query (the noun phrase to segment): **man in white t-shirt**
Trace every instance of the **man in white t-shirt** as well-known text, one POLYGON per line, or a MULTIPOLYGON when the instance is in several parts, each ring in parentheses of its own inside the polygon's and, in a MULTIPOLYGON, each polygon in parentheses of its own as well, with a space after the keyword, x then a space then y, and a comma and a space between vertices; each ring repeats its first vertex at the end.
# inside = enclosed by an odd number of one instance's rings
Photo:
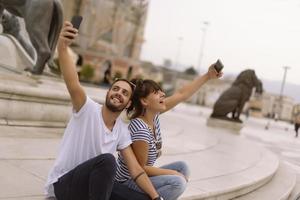
POLYGON ((67 48, 74 40, 78 33, 77 29, 73 28, 71 22, 65 22, 60 37, 58 44, 59 61, 62 73, 73 104, 73 114, 67 126, 61 143, 60 150, 54 165, 49 174, 45 189, 47 197, 56 197, 57 200, 109 200, 113 186, 116 169, 116 162, 113 155, 118 149, 124 157, 131 174, 139 186, 153 199, 162 199, 157 193, 148 177, 138 163, 130 147, 131 139, 127 126, 119 117, 120 113, 128 106, 134 86, 129 82, 121 79, 114 82, 107 93, 105 104, 102 106, 91 99, 87 96, 80 84, 74 63, 68 53, 67 48))

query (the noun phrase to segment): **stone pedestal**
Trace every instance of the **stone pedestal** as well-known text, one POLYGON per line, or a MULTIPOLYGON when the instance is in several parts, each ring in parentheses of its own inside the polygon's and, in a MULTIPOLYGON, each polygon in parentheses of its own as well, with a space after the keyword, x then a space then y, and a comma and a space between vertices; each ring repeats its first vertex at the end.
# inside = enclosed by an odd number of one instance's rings
POLYGON ((207 119, 207 126, 212 127, 218 128, 222 128, 231 130, 236 133, 240 133, 238 132, 243 128, 243 124, 241 123, 234 122, 226 120, 219 119, 215 118, 211 118, 211 117, 207 119))
POLYGON ((26 68, 32 68, 36 62, 32 59, 31 59, 24 49, 15 38, 9 35, 1 34, 0 35, 0 64, 2 67, 6 67, 13 71, 22 71, 26 68))
MULTIPOLYGON (((24 68, 33 68, 35 61, 30 58, 20 44, 12 36, 8 35, 0 34, 0 125, 19 126, 48 127, 56 127, 60 128, 65 126, 69 119, 72 111, 70 97, 62 78, 58 77, 54 77, 49 73, 43 73, 46 75, 38 76, 30 75, 24 72, 24 68)), ((105 96, 101 90, 100 93, 101 97, 99 99, 99 88, 98 90, 93 87, 86 86, 87 94, 99 102, 103 102, 105 96)))
MULTIPOLYGON (((11 73, 4 73, 0 71, 0 125, 21 126, 46 127, 55 127, 60 128, 65 126, 69 119, 72 110, 70 98, 65 85, 62 79, 58 77, 56 78, 44 76, 34 77, 29 77, 22 75, 11 73)), ((87 86, 89 87, 84 87, 87 94, 89 96, 101 104, 104 101, 106 92, 98 88, 87 86)))

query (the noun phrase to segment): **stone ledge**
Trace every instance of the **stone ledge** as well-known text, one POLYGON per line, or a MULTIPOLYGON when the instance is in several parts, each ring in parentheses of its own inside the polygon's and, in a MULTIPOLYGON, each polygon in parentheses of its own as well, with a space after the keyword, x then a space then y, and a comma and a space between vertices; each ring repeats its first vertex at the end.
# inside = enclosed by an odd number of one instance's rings
POLYGON ((300 199, 300 174, 297 174, 296 180, 296 184, 291 194, 288 199, 289 200, 296 200, 300 199))
POLYGON ((46 97, 36 96, 32 96, 28 94, 20 94, 6 93, 0 92, 0 99, 12 100, 19 101, 29 102, 42 103, 52 104, 61 105, 67 105, 71 103, 70 98, 62 99, 53 99, 46 97))
POLYGON ((65 123, 69 119, 71 112, 71 105, 57 104, 39 103, 32 101, 19 101, 0 98, 0 108, 1 112, 0 115, 0 119, 4 119, 8 121, 15 121, 13 120, 22 121, 31 121, 52 122, 61 122, 65 123))
POLYGON ((43 99, 64 101, 68 101, 71 99, 70 98, 65 88, 55 88, 42 88, 18 85, 8 85, 0 84, 0 90, 1 96, 4 96, 12 98, 23 97, 39 99, 43 99))
POLYGON ((276 172, 278 168, 279 164, 278 158, 274 154, 267 150, 263 148, 263 154, 261 160, 253 166, 249 166, 249 168, 244 170, 219 176, 209 178, 189 183, 191 184, 188 188, 188 190, 193 189, 198 189, 198 194, 196 193, 193 195, 184 195, 180 200, 217 200, 225 200, 234 198, 248 193, 254 191, 258 188, 262 187, 270 181, 276 172))
POLYGON ((41 121, 33 121, 15 120, 10 120, 0 119, 0 125, 14 126, 29 127, 35 127, 52 128, 65 128, 67 124, 62 122, 58 122, 52 121, 53 122, 41 121))
POLYGON ((293 189, 296 183, 296 175, 295 173, 290 171, 289 166, 288 168, 286 164, 280 163, 280 165, 276 173, 273 177, 268 183, 256 190, 245 195, 244 195, 234 199, 237 200, 251 200, 255 199, 264 200, 287 200, 293 189))
MULTIPOLYGON (((0 77, 1 81, 0 86, 0 124, 9 125, 7 121, 14 123, 17 122, 15 125, 26 123, 23 125, 30 124, 37 124, 37 126, 42 126, 58 122, 65 124, 69 119, 72 112, 72 107, 70 97, 63 81, 61 78, 40 76, 41 77, 29 77, 24 75, 0 73, 0 77), (40 80, 35 80, 37 78, 40 80), (32 121, 32 123, 28 122, 32 121)), ((87 85, 83 86, 87 95, 100 104, 105 101, 106 90, 99 88, 87 85)))

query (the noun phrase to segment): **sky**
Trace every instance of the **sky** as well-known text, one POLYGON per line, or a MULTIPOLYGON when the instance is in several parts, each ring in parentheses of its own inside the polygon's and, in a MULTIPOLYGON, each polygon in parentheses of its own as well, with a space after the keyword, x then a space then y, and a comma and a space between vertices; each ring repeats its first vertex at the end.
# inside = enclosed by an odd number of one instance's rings
POLYGON ((220 58, 224 65, 224 75, 229 74, 237 74, 245 69, 254 69, 258 77, 262 79, 282 81, 284 74, 284 66, 288 66, 286 82, 300 85, 300 0, 150 0, 145 31, 145 42, 143 46, 141 58, 156 64, 162 64, 165 59, 169 59, 175 64, 171 67, 183 70, 189 66, 196 66, 196 69, 203 73, 208 68, 209 64, 220 58), (200 58, 201 51, 203 53, 202 59, 200 58), (202 61, 199 68, 199 60, 202 61), (206 33, 203 38, 204 31, 206 33), (200 47, 204 44, 203 48, 200 47))

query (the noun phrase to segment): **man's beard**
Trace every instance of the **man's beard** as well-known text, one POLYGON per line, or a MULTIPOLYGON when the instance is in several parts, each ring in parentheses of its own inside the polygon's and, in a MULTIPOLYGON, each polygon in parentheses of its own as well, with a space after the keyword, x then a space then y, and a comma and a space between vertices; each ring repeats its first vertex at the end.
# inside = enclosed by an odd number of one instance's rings
POLYGON ((105 104, 108 109, 112 112, 122 112, 126 107, 126 105, 125 105, 121 106, 123 105, 117 106, 113 105, 110 101, 110 99, 108 95, 107 94, 105 104))

